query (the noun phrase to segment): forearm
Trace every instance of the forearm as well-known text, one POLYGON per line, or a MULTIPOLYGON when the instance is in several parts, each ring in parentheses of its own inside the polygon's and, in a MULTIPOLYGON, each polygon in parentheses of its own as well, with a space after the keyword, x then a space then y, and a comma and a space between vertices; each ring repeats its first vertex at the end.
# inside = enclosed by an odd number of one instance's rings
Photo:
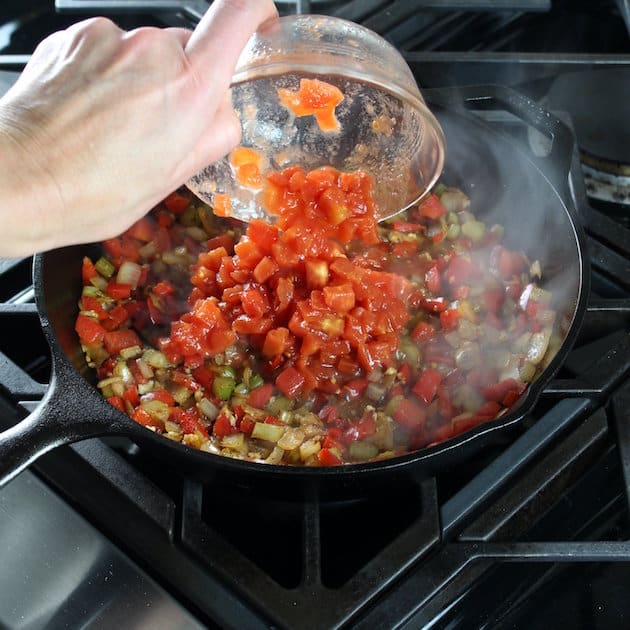
POLYGON ((0 101, 0 223, 1 227, 0 248, 0 257, 20 257, 55 247, 63 236, 63 229, 54 218, 59 215, 60 201, 59 192, 36 155, 44 156, 44 152, 38 152, 36 148, 28 145, 34 144, 33 140, 26 137, 11 121, 6 108, 2 109, 2 101, 0 101))

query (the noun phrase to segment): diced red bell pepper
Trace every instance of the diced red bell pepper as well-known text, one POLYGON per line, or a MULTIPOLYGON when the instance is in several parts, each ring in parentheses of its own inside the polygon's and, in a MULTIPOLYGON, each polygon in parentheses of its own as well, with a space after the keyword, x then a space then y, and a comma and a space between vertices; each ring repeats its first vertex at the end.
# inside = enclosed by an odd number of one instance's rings
POLYGON ((526 385, 512 378, 508 378, 493 385, 488 386, 481 389, 482 394, 486 400, 498 402, 503 402, 506 396, 510 392, 515 392, 519 397, 525 389, 526 385))
POLYGON ((411 333, 411 339, 417 343, 422 343, 429 340, 434 337, 436 333, 436 329, 429 323, 421 320, 416 325, 411 333))
POLYGON ((109 354, 119 354, 122 349, 134 346, 142 346, 142 342, 135 331, 131 329, 124 329, 106 332, 103 339, 105 348, 109 354))
POLYGON ((132 286, 129 284, 124 284, 110 281, 106 288, 106 292, 108 296, 116 300, 125 299, 129 298, 131 296, 132 286))
POLYGON ((341 465, 342 461, 333 451, 328 448, 323 448, 317 453, 317 457, 321 465, 326 466, 334 466, 341 465))
POLYGON ((93 263, 90 258, 84 257, 82 265, 82 279, 84 285, 89 285, 91 284, 90 280, 95 277, 99 275, 93 263))
POLYGON ((80 339, 87 345, 103 341, 106 334, 105 328, 97 321, 91 318, 81 314, 78 314, 75 324, 75 330, 79 336, 80 339))
POLYGON ((182 214, 186 209, 190 203, 190 200, 186 197, 177 192, 173 192, 168 195, 164 201, 164 205, 168 208, 167 209, 177 215, 182 214))
POLYGON ((398 404, 392 414, 393 419, 400 425, 411 430, 415 430, 423 427, 426 420, 426 410, 417 403, 412 400, 404 397, 398 404))
POLYGON ((221 413, 216 419, 213 425, 212 430, 213 435, 221 437, 234 434, 238 432, 237 428, 231 424, 230 420, 227 414, 221 413))
POLYGON ((303 390, 305 383, 305 376, 293 366, 288 366, 277 376, 275 383, 279 390, 288 398, 292 399, 299 395, 303 390))
POLYGON ((118 396, 111 396, 106 399, 109 403, 120 411, 126 414, 126 408, 125 403, 122 397, 118 396))
POLYGON ((441 290, 441 277, 439 269, 437 264, 432 264, 429 268, 425 273, 425 282, 428 289, 435 295, 439 294, 441 290))
POLYGON ((440 313, 440 322, 443 330, 448 331, 453 330, 458 327, 460 315, 457 309, 448 309, 440 313))
POLYGON ((422 373, 416 382, 412 390, 415 395, 428 405, 432 402, 436 395, 442 380, 442 374, 437 370, 433 368, 426 368, 422 373))
POLYGON ((248 395, 247 401, 249 405, 258 409, 263 409, 268 403, 274 391, 274 386, 270 383, 266 383, 250 391, 248 395))
POLYGON ((436 194, 432 194, 421 202, 418 208, 420 215, 435 220, 446 214, 446 210, 439 198, 436 194))

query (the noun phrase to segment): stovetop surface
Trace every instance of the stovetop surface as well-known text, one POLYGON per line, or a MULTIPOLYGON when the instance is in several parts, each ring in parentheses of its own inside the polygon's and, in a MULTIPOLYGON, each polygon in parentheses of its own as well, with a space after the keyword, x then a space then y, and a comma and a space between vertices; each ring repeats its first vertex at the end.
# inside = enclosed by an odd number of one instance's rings
MULTIPOLYGON (((629 501, 630 473, 630 378, 630 240, 624 208, 599 204, 586 194, 579 152, 581 130, 574 128, 577 138, 566 196, 578 211, 587 233, 592 279, 587 315, 575 348, 520 432, 510 443, 488 449, 468 465, 431 479, 344 501, 326 501, 314 487, 303 502, 256 494, 244 485, 200 484, 185 478, 126 440, 93 440, 54 450, 0 492, 0 541, 4 568, 0 570, 0 623, 11 628, 78 627, 259 627, 432 627, 449 628, 626 627, 630 609, 624 586, 630 582, 629 501)), ((364 21, 402 48, 421 86, 504 83, 543 103, 558 75, 630 66, 630 43, 618 2, 522 2, 502 11, 411 10, 408 2, 312 2, 309 7, 364 21)), ((41 399, 50 374, 49 352, 39 327, 30 277, 30 259, 0 263, 0 417, 4 426, 12 425, 41 399)), ((0 62, 9 84, 21 61, 11 55, 27 55, 41 36, 78 19, 76 14, 55 15, 53 2, 5 1, 0 12, 0 62)), ((123 27, 191 21, 189 13, 110 13, 123 27)), ((498 116, 494 123, 527 144, 528 135, 498 116)), ((572 127, 571 111, 554 112, 572 127)), ((282 11, 293 11, 291 3, 280 3, 282 11)))

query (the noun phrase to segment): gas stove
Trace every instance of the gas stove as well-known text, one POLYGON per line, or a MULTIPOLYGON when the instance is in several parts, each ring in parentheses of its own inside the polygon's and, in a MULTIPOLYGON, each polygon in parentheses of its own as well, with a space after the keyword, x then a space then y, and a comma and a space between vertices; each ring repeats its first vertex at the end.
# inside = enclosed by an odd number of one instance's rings
MULTIPOLYGON (((630 233, 623 177, 630 160, 623 117, 603 108, 630 93, 630 17, 625 0, 605 2, 534 0, 365 0, 296 2, 277 2, 280 12, 327 12, 358 21, 381 33, 401 49, 422 88, 479 84, 505 84, 548 108, 572 130, 576 141, 564 197, 576 209, 587 235, 592 284, 586 314, 575 348, 512 441, 486 450, 466 466, 390 489, 386 496, 369 493, 342 500, 322 496, 314 486, 298 500, 252 490, 244 484, 194 482, 124 439, 94 439, 53 450, 0 491, 0 626, 11 628, 111 627, 140 628, 322 628, 619 627, 630 614, 625 585, 630 584, 630 233), (585 106, 574 90, 598 85, 585 106), (605 196, 596 183, 603 179, 609 185, 605 196)), ((208 4, 202 0, 56 0, 8 0, 0 10, 0 80, 7 89, 42 36, 88 15, 108 15, 126 29, 143 24, 193 26, 208 4)), ((30 259, 0 261, 0 419, 8 428, 35 407, 44 394, 50 374, 50 358, 34 305, 30 259)), ((529 127, 500 110, 477 113, 538 159, 547 147, 529 127)))

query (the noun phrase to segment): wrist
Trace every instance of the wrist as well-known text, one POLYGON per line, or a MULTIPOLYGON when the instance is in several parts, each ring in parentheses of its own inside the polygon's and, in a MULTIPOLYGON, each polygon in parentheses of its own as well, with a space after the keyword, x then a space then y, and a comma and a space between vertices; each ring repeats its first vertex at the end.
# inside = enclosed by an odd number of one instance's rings
POLYGON ((0 106, 0 194, 4 200, 0 202, 0 224, 2 231, 0 242, 0 257, 18 257, 30 255, 56 246, 57 230, 52 229, 55 216, 59 216, 55 204, 58 200, 59 195, 55 188, 50 175, 38 157, 45 153, 37 150, 36 143, 29 134, 28 130, 16 124, 9 108, 0 106))

